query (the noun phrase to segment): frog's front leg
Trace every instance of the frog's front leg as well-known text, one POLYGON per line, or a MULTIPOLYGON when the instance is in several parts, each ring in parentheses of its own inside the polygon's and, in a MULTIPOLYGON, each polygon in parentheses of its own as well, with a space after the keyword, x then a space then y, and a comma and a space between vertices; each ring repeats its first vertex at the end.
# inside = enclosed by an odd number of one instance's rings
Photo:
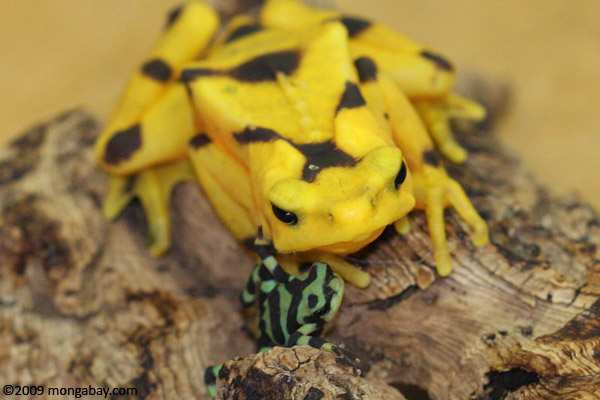
POLYGON ((444 217, 444 209, 451 205, 472 229, 472 242, 476 247, 484 246, 488 241, 488 229, 486 223, 478 214, 460 185, 452 179, 442 170, 425 166, 424 170, 413 173, 415 189, 415 196, 417 200, 417 207, 425 209, 429 229, 433 246, 435 262, 438 272, 441 276, 448 276, 452 270, 452 262, 447 244, 444 217))
MULTIPOLYGON (((397 86, 394 81, 383 72, 378 70, 375 62, 371 59, 368 64, 372 73, 365 75, 356 64, 359 74, 370 78, 361 80, 361 88, 369 104, 384 104, 388 114, 394 143, 400 147, 413 178, 413 191, 417 201, 416 207, 425 209, 433 245, 437 270, 440 275, 447 276, 451 271, 452 264, 446 241, 444 218, 444 209, 452 205, 473 230, 473 245, 484 246, 488 240, 487 225, 476 211, 459 184, 448 176, 435 150, 432 142, 418 114, 408 99, 397 86)), ((396 228, 404 228, 405 224, 396 224, 396 228)))

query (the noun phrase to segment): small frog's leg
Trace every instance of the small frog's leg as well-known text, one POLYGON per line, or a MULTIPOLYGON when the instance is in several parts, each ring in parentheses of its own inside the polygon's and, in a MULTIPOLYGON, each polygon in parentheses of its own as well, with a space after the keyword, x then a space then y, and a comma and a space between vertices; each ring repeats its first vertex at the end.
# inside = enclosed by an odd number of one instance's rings
POLYGON ((310 334, 320 330, 317 324, 313 323, 301 326, 296 332, 291 334, 288 340, 288 347, 304 345, 308 345, 316 349, 321 350, 330 351, 341 357, 345 358, 349 363, 353 365, 361 362, 358 358, 342 348, 319 337, 310 335, 310 334))
POLYGON ((205 370, 204 381, 207 387, 207 389, 211 398, 216 398, 216 381, 218 377, 219 373, 223 366, 223 364, 213 366, 209 367, 205 370))
MULTIPOLYGON (((447 276, 452 270, 452 262, 447 246, 444 219, 444 207, 453 206, 473 230, 473 243, 477 246, 486 245, 488 238, 487 225, 475 210, 460 186, 448 176, 436 153, 432 142, 418 114, 414 109, 409 100, 395 84, 393 80, 382 71, 378 71, 376 63, 371 62, 369 79, 361 79, 368 75, 358 69, 364 94, 369 104, 371 96, 382 96, 388 111, 394 140, 401 149, 413 178, 413 189, 418 208, 425 209, 434 249, 434 255, 438 272, 442 276, 447 276), (379 93, 374 87, 379 87, 379 93)), ((382 99, 373 99, 374 103, 382 99)))
POLYGON ((210 6, 198 1, 191 1, 171 18, 171 23, 166 32, 156 45, 138 71, 133 75, 108 124, 96 142, 95 151, 100 164, 109 172, 121 175, 129 174, 147 165, 151 165, 156 152, 162 149, 167 152, 160 161, 167 161, 176 158, 168 152, 174 147, 181 149, 181 139, 163 149, 165 139, 155 143, 154 137, 168 137, 170 141, 175 135, 186 136, 178 129, 183 125, 189 126, 191 114, 186 106, 188 100, 182 85, 176 91, 171 84, 176 81, 184 64, 202 55, 218 28, 219 23, 217 14, 210 6), (154 116, 145 115, 159 103, 163 102, 158 111, 154 110, 154 116), (139 150, 150 153, 145 156, 138 155, 139 150), (127 166, 130 161, 136 165, 127 166))
POLYGON ((180 182, 194 180, 194 174, 188 161, 186 159, 147 169, 130 178, 111 178, 109 193, 103 206, 103 213, 110 218, 115 218, 131 199, 138 197, 141 203, 148 221, 150 245, 150 252, 153 257, 158 257, 168 250, 171 242, 170 235, 170 225, 169 206, 172 190, 180 182))
POLYGON ((421 117, 433 139, 441 153, 447 157, 452 161, 458 163, 464 162, 467 156, 466 152, 456 141, 453 137, 449 121, 453 118, 459 118, 477 121, 482 120, 486 115, 486 110, 479 104, 455 94, 449 94, 448 96, 438 99, 413 99, 412 102, 421 117))
POLYGON ((293 276, 287 273, 281 266, 273 254, 272 240, 263 237, 262 226, 259 226, 258 231, 258 235, 254 243, 255 249, 264 266, 269 270, 275 281, 282 283, 286 283, 293 279, 293 276))
MULTIPOLYGON (((207 386, 207 389, 211 398, 216 398, 216 381, 223 366, 223 363, 218 365, 208 367, 205 371, 204 377, 204 381, 207 386)), ((236 357, 232 360, 237 361, 241 360, 241 357, 236 357)))
POLYGON ((257 348, 259 353, 261 352, 265 352, 276 346, 276 342, 275 344, 268 336, 264 334, 260 334, 257 339, 257 348))

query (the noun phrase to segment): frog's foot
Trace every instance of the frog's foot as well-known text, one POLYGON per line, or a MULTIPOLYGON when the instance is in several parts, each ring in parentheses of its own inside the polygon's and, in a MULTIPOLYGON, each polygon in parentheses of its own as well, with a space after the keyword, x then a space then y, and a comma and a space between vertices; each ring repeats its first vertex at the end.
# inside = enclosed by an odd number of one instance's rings
POLYGON ((103 213, 109 218, 115 218, 134 197, 139 199, 147 218, 149 230, 148 234, 150 245, 150 252, 153 257, 162 256, 171 246, 169 205, 172 190, 177 183, 188 180, 193 180, 193 173, 187 160, 182 160, 145 170, 131 177, 111 177, 108 194, 103 205, 103 213))
POLYGON ((357 369, 360 362, 360 359, 341 347, 326 341, 321 338, 302 334, 301 332, 296 332, 290 336, 290 341, 289 346, 299 345, 308 345, 316 349, 332 352, 338 356, 338 362, 348 365, 355 369, 357 369))
POLYGON ((408 216, 405 216, 394 222, 394 227, 397 233, 404 235, 409 234, 411 229, 408 216))
POLYGON ((465 161, 467 156, 466 150, 455 141, 450 126, 450 120, 454 118, 468 119, 478 121, 486 117, 486 109, 479 104, 475 102, 454 94, 450 94, 444 98, 432 100, 431 99, 415 100, 414 105, 421 117, 434 141, 442 154, 455 163, 461 163, 465 161))
POLYGON ((440 276, 448 276, 452 270, 452 262, 447 245, 444 220, 444 208, 451 205, 472 229, 472 241, 475 246, 480 247, 488 243, 488 229, 486 223, 479 215, 473 206, 460 185, 440 170, 431 168, 425 170, 425 189, 426 193, 425 206, 428 225, 433 245, 434 255, 437 270, 440 276))

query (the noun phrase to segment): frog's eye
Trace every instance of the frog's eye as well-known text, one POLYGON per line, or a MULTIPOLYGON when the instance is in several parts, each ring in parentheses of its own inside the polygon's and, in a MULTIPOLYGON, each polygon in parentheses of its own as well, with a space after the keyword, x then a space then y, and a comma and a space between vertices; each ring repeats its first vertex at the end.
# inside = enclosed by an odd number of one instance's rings
POLYGON ((326 307, 322 307, 314 312, 314 315, 318 316, 322 316, 326 314, 327 312, 327 311, 326 307))
POLYGON ((407 175, 407 169, 406 165, 403 161, 402 164, 400 171, 395 179, 395 188, 398 190, 402 184, 405 180, 407 175))
POLYGON ((294 213, 287 211, 284 210, 272 204, 272 207, 274 215, 281 221, 287 224, 292 225, 296 225, 298 222, 298 217, 294 213))

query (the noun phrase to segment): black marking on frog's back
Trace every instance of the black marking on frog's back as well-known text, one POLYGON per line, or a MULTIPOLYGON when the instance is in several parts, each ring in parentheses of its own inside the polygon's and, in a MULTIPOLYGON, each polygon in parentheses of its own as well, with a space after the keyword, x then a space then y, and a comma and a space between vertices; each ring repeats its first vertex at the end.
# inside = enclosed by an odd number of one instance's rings
POLYGON ((351 17, 342 17, 340 20, 346 28, 348 32, 349 37, 352 37, 360 33, 371 26, 371 22, 367 20, 361 18, 351 17))
POLYGON ((453 71, 453 67, 451 63, 440 55, 431 52, 426 50, 424 50, 419 54, 423 57, 429 60, 434 62, 437 68, 447 71, 453 71))
POLYGON ((242 132, 236 133, 233 135, 236 140, 239 144, 247 144, 261 142, 269 142, 276 139, 283 139, 278 133, 273 130, 267 128, 257 127, 253 128, 247 127, 242 132))
POLYGON ((166 25, 166 29, 167 29, 173 25, 179 17, 183 8, 183 6, 178 6, 171 10, 168 15, 166 25))
POLYGON ((169 81, 172 75, 172 70, 170 66, 164 61, 160 59, 156 58, 149 61, 145 63, 142 67, 142 73, 146 76, 160 82, 165 82, 169 81))
POLYGON ((336 115, 341 109, 348 108, 355 108, 367 105, 357 85, 347 80, 345 88, 339 103, 336 109, 336 115))
POLYGON ((229 34, 224 43, 229 43, 246 36, 248 36, 263 29, 259 24, 253 23, 255 24, 248 24, 242 25, 237 28, 229 34))
POLYGON ((223 73, 220 71, 214 70, 207 68, 189 68, 191 69, 186 69, 182 71, 180 79, 185 85, 186 83, 186 87, 189 93, 189 88, 188 83, 193 81, 198 78, 203 77, 216 75, 220 75, 223 73))
POLYGON ((276 80, 276 73, 281 72, 286 75, 290 75, 298 68, 301 57, 299 50, 285 50, 282 51, 264 54, 256 57, 230 70, 228 75, 237 80, 245 82, 257 82, 272 81, 276 80))
POLYGON ((286 284, 285 289, 290 295, 290 302, 286 322, 286 328, 288 332, 296 332, 302 323, 298 321, 298 310, 304 295, 306 288, 318 278, 318 276, 316 268, 312 268, 308 274, 307 278, 303 280, 296 279, 286 284))
POLYGON ((432 166, 436 167, 439 166, 440 162, 439 158, 435 150, 428 150, 424 151, 422 156, 425 163, 432 166))
POLYGON ((228 70, 218 70, 207 68, 195 68, 185 69, 181 75, 181 81, 187 84, 200 77, 215 76, 228 76, 242 82, 254 83, 270 81, 275 81, 277 72, 281 72, 287 75, 291 75, 299 66, 301 55, 300 51, 296 50, 285 50, 282 51, 264 54, 253 58, 239 65, 228 70))
POLYGON ((209 144, 212 142, 209 136, 205 133, 199 133, 192 137, 190 141, 190 146, 196 150, 209 144))
POLYGON ((308 182, 313 182, 320 171, 329 167, 352 167, 357 164, 357 160, 347 153, 337 147, 333 140, 320 143, 314 143, 294 145, 307 159, 302 172, 302 179, 308 182))
POLYGON ((310 294, 308 297, 308 304, 310 308, 314 308, 318 303, 318 296, 314 294, 310 294))
POLYGON ((130 158, 142 145, 141 128, 139 124, 136 124, 129 128, 115 133, 106 145, 104 153, 104 160, 106 164, 115 165, 130 158))
POLYGON ((364 83, 377 80, 377 67, 374 61, 368 57, 364 56, 356 59, 354 63, 358 73, 360 82, 364 83))
POLYGON ((356 165, 357 160, 347 153, 337 147, 335 143, 330 140, 319 143, 315 143, 297 144, 289 139, 283 137, 275 131, 267 128, 260 127, 248 128, 233 135, 235 139, 239 144, 244 145, 255 143, 267 143, 278 139, 286 141, 300 152, 306 159, 302 172, 302 179, 308 182, 313 182, 320 171, 329 167, 352 167, 356 165))

